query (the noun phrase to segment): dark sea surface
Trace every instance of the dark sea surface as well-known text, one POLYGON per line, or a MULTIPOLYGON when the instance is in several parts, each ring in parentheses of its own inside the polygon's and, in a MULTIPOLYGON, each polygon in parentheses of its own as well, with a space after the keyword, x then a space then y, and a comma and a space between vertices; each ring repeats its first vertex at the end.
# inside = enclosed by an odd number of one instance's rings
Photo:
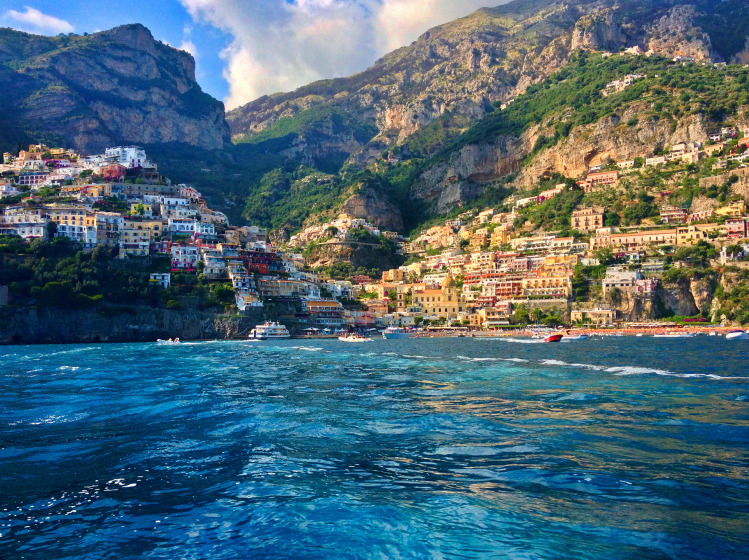
POLYGON ((417 339, 348 344, 337 341, 225 342, 205 343, 11 347, 0 347, 0 558, 328 559, 332 558, 541 559, 749 558, 749 342, 708 337, 669 339, 611 337, 597 340, 551 344, 495 339, 417 339))

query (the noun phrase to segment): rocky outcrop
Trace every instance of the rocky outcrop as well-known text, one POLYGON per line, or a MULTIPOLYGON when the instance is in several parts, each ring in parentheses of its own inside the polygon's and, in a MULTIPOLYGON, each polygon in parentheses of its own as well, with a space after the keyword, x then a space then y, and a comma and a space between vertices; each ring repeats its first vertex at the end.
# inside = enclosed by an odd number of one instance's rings
POLYGON ((436 199, 438 212, 444 212, 476 197, 482 193, 486 184, 519 170, 523 159, 528 150, 527 145, 522 139, 503 137, 491 144, 469 145, 452 154, 448 161, 439 163, 422 174, 412 188, 412 196, 425 200, 436 199))
POLYGON ((377 245, 362 243, 336 242, 329 242, 316 247, 309 255, 305 254, 308 266, 312 269, 324 268, 339 263, 348 263, 355 269, 361 268, 387 270, 400 266, 403 262, 403 257, 390 252, 377 245))
POLYGON ((146 308, 123 308, 76 310, 23 308, 17 309, 5 307, 0 322, 0 344, 82 343, 93 342, 152 342, 160 338, 165 339, 177 337, 183 340, 218 339, 228 339, 246 337, 252 327, 260 321, 261 313, 249 313, 240 317, 225 316, 194 310, 170 310, 146 308))
POLYGON ((684 316, 693 316, 699 314, 710 314, 715 291, 716 277, 711 274, 701 278, 662 284, 656 296, 662 301, 666 309, 671 310, 675 315, 684 316))
POLYGON ((128 25, 88 36, 39 37, 7 29, 0 30, 0 84, 9 95, 0 102, 0 110, 13 109, 16 127, 29 131, 44 130, 61 138, 62 143, 86 153, 95 153, 108 146, 124 143, 148 144, 181 143, 212 150, 223 148, 230 135, 225 121, 223 104, 201 91, 195 79, 195 61, 191 55, 155 40, 149 31, 141 25, 128 25))
POLYGON ((342 208, 342 212, 357 218, 362 218, 384 230, 393 231, 399 231, 403 229, 403 219, 399 208, 395 205, 385 200, 383 196, 369 189, 367 189, 362 192, 354 195, 347 199, 342 208))

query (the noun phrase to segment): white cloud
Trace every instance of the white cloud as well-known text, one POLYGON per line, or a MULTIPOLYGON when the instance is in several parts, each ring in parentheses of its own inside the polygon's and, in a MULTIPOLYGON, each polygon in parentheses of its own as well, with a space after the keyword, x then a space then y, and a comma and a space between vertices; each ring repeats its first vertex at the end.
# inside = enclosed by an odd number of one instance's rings
POLYGON ((195 58, 197 58, 198 53, 196 45, 192 41, 188 40, 182 42, 177 48, 180 50, 186 51, 190 54, 195 58))
POLYGON ((396 48, 408 44, 431 27, 468 14, 483 6, 500 4, 507 0, 257 0, 250 2, 237 2, 233 0, 180 0, 196 22, 209 24, 232 36, 232 42, 221 55, 225 62, 224 76, 231 89, 225 102, 229 110, 263 95, 281 91, 288 91, 318 79, 346 76, 365 69, 379 57, 396 48))
POLYGON ((25 12, 21 12, 14 10, 9 10, 5 13, 5 17, 18 22, 27 26, 24 30, 29 31, 53 34, 66 33, 70 33, 74 31, 74 26, 65 20, 48 15, 28 6, 25 6, 25 12))

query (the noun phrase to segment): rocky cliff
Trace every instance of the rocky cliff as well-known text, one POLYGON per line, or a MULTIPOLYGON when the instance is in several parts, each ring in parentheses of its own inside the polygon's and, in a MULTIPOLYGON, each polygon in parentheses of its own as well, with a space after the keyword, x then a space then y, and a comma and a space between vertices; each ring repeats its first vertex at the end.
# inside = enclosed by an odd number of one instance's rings
POLYGON ((85 36, 42 37, 0 28, 0 88, 5 92, 0 104, 0 141, 6 149, 15 149, 17 142, 36 142, 40 139, 52 139, 87 153, 97 153, 107 146, 125 143, 148 144, 181 143, 208 149, 221 149, 229 139, 229 130, 224 118, 223 104, 203 92, 195 80, 195 61, 191 55, 155 40, 149 31, 141 25, 126 25, 107 31, 85 36))
MULTIPOLYGON (((311 108, 333 105, 353 114, 358 120, 377 126, 378 134, 366 145, 349 153, 358 164, 363 164, 380 154, 384 146, 405 144, 411 136, 441 117, 459 115, 465 119, 479 119, 492 109, 492 103, 509 101, 568 62, 570 54, 580 49, 611 50, 636 46, 663 56, 692 56, 699 61, 722 60, 721 56, 713 47, 710 35, 700 27, 706 17, 712 22, 723 13, 705 1, 679 2, 668 0, 577 0, 541 2, 534 0, 519 0, 497 8, 480 10, 468 17, 431 29, 411 45, 388 54, 367 70, 349 78, 316 82, 291 93, 265 96, 227 114, 233 137, 245 139, 273 127, 280 120, 306 114, 311 108)), ((459 132, 466 120, 457 119, 456 130, 447 130, 448 134, 459 132)))
POLYGON ((45 309, 28 308, 16 309, 5 307, 0 322, 0 344, 84 343, 89 342, 152 342, 160 338, 165 339, 177 337, 183 340, 216 339, 228 339, 246 337, 250 329, 261 320, 261 313, 250 314, 240 317, 230 317, 207 312, 188 310, 176 311, 143 307, 122 309, 94 310, 65 310, 53 308, 45 309))

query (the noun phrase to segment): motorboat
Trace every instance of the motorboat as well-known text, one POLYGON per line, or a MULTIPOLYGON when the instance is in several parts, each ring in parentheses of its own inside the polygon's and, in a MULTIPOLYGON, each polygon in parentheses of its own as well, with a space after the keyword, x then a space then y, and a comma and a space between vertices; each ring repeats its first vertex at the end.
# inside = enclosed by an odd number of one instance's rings
POLYGON ((566 342, 569 341, 580 341, 587 340, 589 339, 589 335, 582 333, 574 335, 569 332, 571 331, 567 331, 567 334, 564 335, 562 340, 566 342))
POLYGON ((389 327, 383 331, 382 335, 384 339, 390 340, 397 339, 406 339, 410 337, 410 333, 407 329, 395 327, 389 327))
POLYGON ((250 331, 249 339, 253 340, 290 339, 290 334, 287 328, 282 324, 275 322, 267 322, 261 325, 258 325, 250 331))
POLYGON ((372 339, 364 336, 357 333, 349 333, 338 338, 339 341, 351 343, 355 343, 372 342, 372 339))
POLYGON ((556 334, 550 334, 545 337, 544 340, 545 343, 558 342, 559 342, 563 339, 564 335, 559 333, 554 333, 556 334))
POLYGON ((168 340, 162 339, 157 339, 157 343, 160 344, 165 345, 169 345, 180 344, 180 339, 178 338, 174 338, 176 339, 166 339, 168 340))
POLYGON ((732 330, 726 334, 726 340, 744 340, 749 339, 749 334, 746 330, 736 329, 732 330))
POLYGON ((653 336, 656 338, 692 338, 696 337, 696 333, 686 332, 669 332, 661 334, 654 334, 653 336))

